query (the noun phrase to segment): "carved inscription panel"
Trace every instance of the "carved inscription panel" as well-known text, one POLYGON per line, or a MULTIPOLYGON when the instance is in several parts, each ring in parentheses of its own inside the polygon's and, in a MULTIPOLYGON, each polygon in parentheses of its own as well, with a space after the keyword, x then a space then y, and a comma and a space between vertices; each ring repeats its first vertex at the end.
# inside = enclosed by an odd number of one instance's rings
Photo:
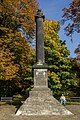
POLYGON ((40 86, 47 86, 48 82, 47 84, 47 69, 34 69, 34 86, 37 86, 35 87, 40 86))

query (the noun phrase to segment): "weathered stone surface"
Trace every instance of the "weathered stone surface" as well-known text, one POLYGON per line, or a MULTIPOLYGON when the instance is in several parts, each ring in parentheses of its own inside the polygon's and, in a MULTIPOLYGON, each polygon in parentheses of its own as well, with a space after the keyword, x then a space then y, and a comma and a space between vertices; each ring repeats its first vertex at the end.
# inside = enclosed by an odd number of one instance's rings
POLYGON ((47 69, 34 69, 34 88, 33 88, 31 92, 30 90, 29 96, 28 100, 27 98, 26 100, 17 112, 16 115, 25 115, 29 116, 30 115, 69 115, 73 114, 69 111, 63 106, 52 96, 52 92, 51 91, 48 87, 47 74, 47 69))
POLYGON ((43 20, 45 17, 40 9, 39 11, 38 9, 36 16, 35 15, 36 27, 36 62, 42 61, 40 62, 44 63, 45 62, 44 57, 44 38, 43 25, 43 20))
POLYGON ((47 77, 47 69, 34 69, 34 88, 35 86, 38 87, 43 87, 48 86, 47 77))
POLYGON ((42 88, 36 87, 38 88, 33 88, 33 89, 30 93, 30 97, 27 99, 26 100, 24 103, 17 112, 16 115, 28 115, 26 116, 35 115, 71 115, 73 114, 69 111, 56 100, 52 95, 51 90, 50 92, 49 88, 45 87, 46 88, 42 88))

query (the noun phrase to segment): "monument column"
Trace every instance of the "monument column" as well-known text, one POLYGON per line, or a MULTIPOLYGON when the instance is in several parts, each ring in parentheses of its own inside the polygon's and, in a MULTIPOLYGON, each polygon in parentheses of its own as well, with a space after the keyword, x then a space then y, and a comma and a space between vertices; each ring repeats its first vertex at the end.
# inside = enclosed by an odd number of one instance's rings
POLYGON ((45 17, 43 13, 39 8, 35 17, 36 27, 36 64, 33 66, 34 70, 34 88, 37 87, 42 88, 43 87, 47 87, 48 89, 47 75, 47 67, 48 67, 46 63, 45 64, 45 59, 44 55, 45 57, 44 52, 44 37, 43 26, 43 22, 45 19, 45 17))
POLYGON ((26 116, 35 115, 70 115, 73 114, 69 111, 63 106, 52 96, 52 92, 51 91, 48 87, 48 83, 47 70, 47 65, 45 64, 44 53, 44 43, 43 26, 43 22, 45 17, 44 16, 41 10, 38 10, 36 16, 35 15, 36 27, 36 65, 35 63, 33 67, 34 71, 34 87, 31 92, 30 90, 29 96, 25 101, 23 104, 16 113, 16 115, 28 115, 26 116))
POLYGON ((39 11, 38 9, 36 16, 35 15, 36 29, 36 62, 39 63, 39 62, 44 63, 45 62, 44 59, 44 37, 43 33, 44 35, 43 28, 43 22, 45 18, 45 17, 40 9, 39 11))

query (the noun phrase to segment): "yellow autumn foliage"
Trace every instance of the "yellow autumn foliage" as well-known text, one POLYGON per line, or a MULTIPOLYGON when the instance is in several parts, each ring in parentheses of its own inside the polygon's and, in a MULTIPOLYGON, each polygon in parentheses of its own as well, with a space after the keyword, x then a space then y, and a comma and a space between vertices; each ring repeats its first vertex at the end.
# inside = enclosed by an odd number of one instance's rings
POLYGON ((12 22, 16 21, 17 24, 23 26, 25 30, 31 34, 33 34, 33 33, 35 26, 35 18, 34 17, 36 13, 37 7, 37 1, 35 0, 6 0, 2 3, 4 4, 0 4, 0 12, 2 12, 6 14, 7 15, 9 15, 12 20, 11 22, 14 21, 12 22))
POLYGON ((4 30, 6 34, 0 38, 0 79, 3 80, 11 80, 15 78, 19 78, 20 79, 18 75, 21 68, 23 72, 24 70, 24 72, 29 70, 29 64, 32 58, 32 49, 28 44, 26 40, 22 37, 21 38, 21 34, 18 32, 13 33, 12 31, 8 29, 4 29, 4 30), (21 66, 22 68, 19 67, 21 66))

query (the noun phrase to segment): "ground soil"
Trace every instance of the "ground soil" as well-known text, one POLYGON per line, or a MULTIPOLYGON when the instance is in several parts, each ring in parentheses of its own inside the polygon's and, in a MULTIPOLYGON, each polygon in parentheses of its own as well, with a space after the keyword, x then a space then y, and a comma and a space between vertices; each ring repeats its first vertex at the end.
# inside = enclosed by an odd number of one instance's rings
POLYGON ((17 109, 17 107, 13 105, 9 105, 7 104, 5 105, 0 105, 0 120, 80 120, 80 105, 66 105, 66 108, 71 111, 74 115, 62 116, 58 116, 60 115, 56 116, 16 116, 15 113, 17 109))

